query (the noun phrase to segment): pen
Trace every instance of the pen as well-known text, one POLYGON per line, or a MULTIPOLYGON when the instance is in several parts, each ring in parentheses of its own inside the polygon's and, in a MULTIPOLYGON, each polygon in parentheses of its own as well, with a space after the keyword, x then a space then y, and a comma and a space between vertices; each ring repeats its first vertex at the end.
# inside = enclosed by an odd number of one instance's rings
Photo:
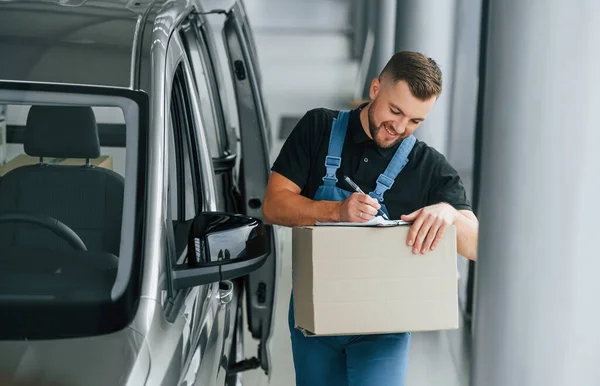
MULTIPOLYGON (((365 194, 359 186, 355 183, 347 176, 344 177, 344 178, 349 185, 357 192, 363 194, 365 194)), ((378 212, 385 220, 389 220, 388 216, 380 209, 379 208, 378 212)))

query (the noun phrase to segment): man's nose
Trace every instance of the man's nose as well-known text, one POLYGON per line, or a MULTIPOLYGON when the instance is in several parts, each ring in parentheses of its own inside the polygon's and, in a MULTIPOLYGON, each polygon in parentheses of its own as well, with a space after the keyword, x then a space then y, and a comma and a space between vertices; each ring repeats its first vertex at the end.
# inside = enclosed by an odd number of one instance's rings
POLYGON ((397 133, 401 135, 404 134, 409 122, 409 119, 406 117, 404 117, 399 119, 394 122, 394 129, 397 133))

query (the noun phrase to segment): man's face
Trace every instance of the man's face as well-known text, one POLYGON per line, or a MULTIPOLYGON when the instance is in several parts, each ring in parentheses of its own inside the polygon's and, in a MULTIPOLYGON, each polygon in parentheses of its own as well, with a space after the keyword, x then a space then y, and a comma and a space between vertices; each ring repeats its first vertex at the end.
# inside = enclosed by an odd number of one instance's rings
POLYGON ((368 109, 368 119, 369 129, 371 136, 378 146, 382 148, 389 148, 411 135, 425 118, 433 106, 436 100, 436 95, 428 100, 423 101, 413 96, 406 81, 393 82, 385 79, 381 82, 376 78, 372 83, 370 91, 370 96, 372 101, 368 109))

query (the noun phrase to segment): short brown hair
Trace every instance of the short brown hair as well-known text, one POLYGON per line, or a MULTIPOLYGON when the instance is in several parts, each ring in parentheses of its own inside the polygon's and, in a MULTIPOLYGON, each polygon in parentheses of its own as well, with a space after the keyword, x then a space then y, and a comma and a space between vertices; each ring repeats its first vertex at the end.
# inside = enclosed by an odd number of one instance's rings
POLYGON ((402 80, 406 81, 412 94, 417 98, 424 101, 429 99, 434 96, 440 96, 442 89, 442 73, 436 62, 432 59, 418 52, 406 51, 400 51, 393 55, 384 68, 380 75, 380 81, 383 77, 387 77, 395 83, 402 80))

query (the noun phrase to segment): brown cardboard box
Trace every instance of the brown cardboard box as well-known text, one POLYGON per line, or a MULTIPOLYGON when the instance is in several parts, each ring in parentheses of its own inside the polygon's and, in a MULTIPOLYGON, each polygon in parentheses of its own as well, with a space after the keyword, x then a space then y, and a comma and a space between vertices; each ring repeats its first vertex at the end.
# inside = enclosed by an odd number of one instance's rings
MULTIPOLYGON (((104 155, 94 159, 91 159, 90 162, 94 166, 112 170, 113 168, 113 161, 112 157, 104 155)), ((75 159, 69 158, 67 159, 63 159, 60 163, 60 165, 85 165, 85 159, 75 159)))
MULTIPOLYGON (((12 170, 22 166, 31 165, 39 163, 39 157, 34 157, 24 154, 20 154, 0 167, 0 177, 12 170)), ((49 164, 72 165, 85 165, 85 159, 72 159, 58 158, 44 157, 44 162, 49 164)), ((112 156, 101 156, 100 157, 90 160, 91 164, 95 166, 110 169, 112 170, 113 166, 112 156)))
POLYGON ((334 226, 298 227, 293 229, 293 286, 295 325, 307 335, 345 335, 444 330, 458 328, 459 311, 458 306, 456 234, 455 226, 450 227, 436 250, 423 255, 415 255, 406 244, 409 225, 389 227, 346 227, 334 226))

